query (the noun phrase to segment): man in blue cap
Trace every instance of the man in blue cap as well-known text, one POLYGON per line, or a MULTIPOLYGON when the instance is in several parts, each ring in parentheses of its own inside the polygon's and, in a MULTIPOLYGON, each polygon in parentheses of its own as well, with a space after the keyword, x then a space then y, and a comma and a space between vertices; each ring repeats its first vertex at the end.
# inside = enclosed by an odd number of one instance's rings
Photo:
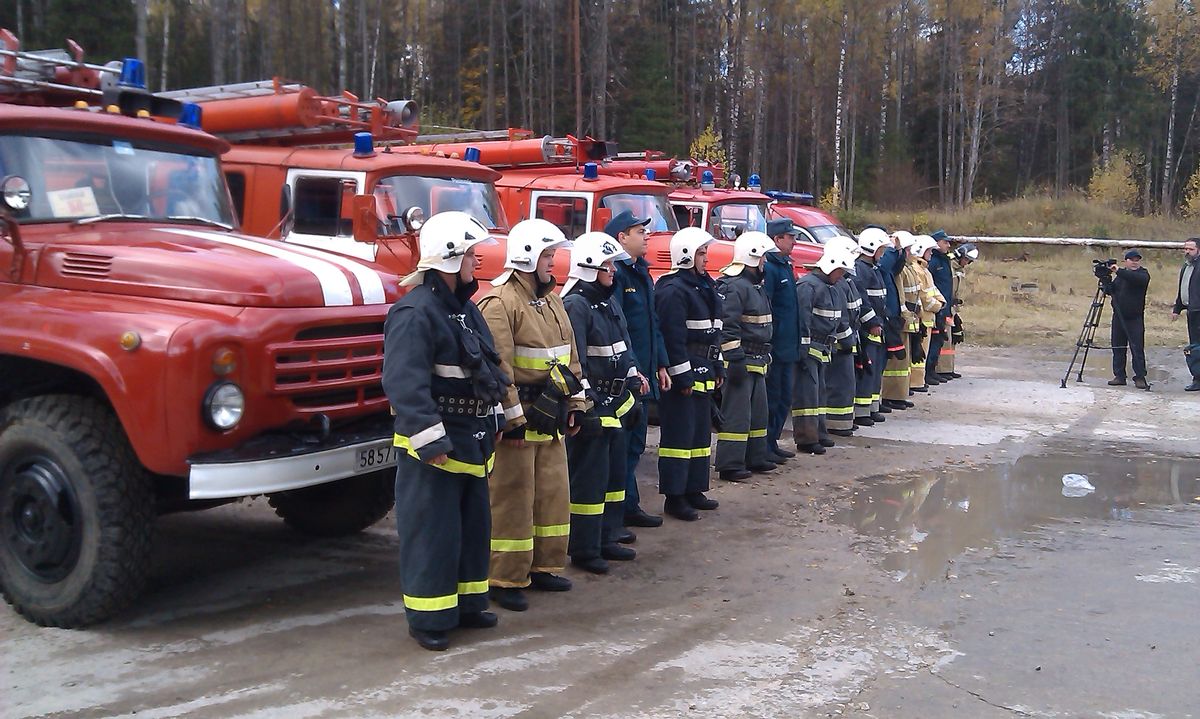
MULTIPOLYGON (((624 314, 632 344, 631 348, 638 371, 649 380, 649 390, 638 398, 644 403, 647 398, 658 399, 660 391, 669 390, 671 382, 667 369, 667 355, 655 308, 654 285, 645 256, 647 249, 646 228, 650 218, 638 218, 629 210, 618 212, 606 225, 604 231, 619 242, 630 258, 615 261, 616 274, 611 299, 624 314)), ((647 413, 643 405, 637 422, 627 432, 627 466, 624 522, 626 526, 659 527, 663 521, 661 516, 650 515, 641 508, 635 469, 645 448, 647 429, 647 413)))
POLYGON ((1106 294, 1112 297, 1111 345, 1113 354, 1113 365, 1114 379, 1107 383, 1112 386, 1122 386, 1127 384, 1127 354, 1132 355, 1133 379, 1137 389, 1149 390, 1144 347, 1144 315, 1146 296, 1150 279, 1148 271, 1141 266, 1142 256, 1138 250, 1130 249, 1124 255, 1124 267, 1097 265, 1097 275, 1106 294))
POLYGON ((945 299, 945 306, 935 315, 934 326, 931 331, 929 352, 926 361, 926 370, 925 379, 927 385, 934 386, 953 378, 948 374, 941 374, 937 365, 943 346, 950 336, 952 315, 954 303, 953 292, 953 272, 949 256, 951 245, 948 235, 944 230, 938 229, 929 236, 938 243, 933 249, 928 265, 929 271, 933 278, 935 286, 945 299))
POLYGON ((773 321, 772 356, 766 379, 768 406, 768 446, 770 451, 780 462, 795 456, 795 452, 780 446, 778 440, 790 415, 796 365, 800 358, 795 270, 791 257, 798 233, 791 219, 781 218, 767 222, 766 234, 771 237, 779 251, 767 254, 763 266, 763 287, 770 301, 773 321))

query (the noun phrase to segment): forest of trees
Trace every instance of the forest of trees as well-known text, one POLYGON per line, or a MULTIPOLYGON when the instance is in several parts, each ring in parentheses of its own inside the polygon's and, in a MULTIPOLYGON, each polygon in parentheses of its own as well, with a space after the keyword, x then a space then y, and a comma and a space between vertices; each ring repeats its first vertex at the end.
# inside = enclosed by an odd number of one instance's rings
POLYGON ((838 203, 897 207, 933 204, 950 207, 1035 193, 1060 194, 1087 187, 1109 167, 1121 167, 1131 212, 1174 214, 1199 178, 1200 20, 1192 0, 509 0, 8 0, 0 5, 0 25, 16 31, 27 49, 61 47, 68 36, 83 45, 93 61, 138 54, 146 60, 153 90, 284 76, 332 93, 343 88, 362 96, 415 99, 421 104, 424 129, 527 127, 540 134, 582 133, 618 141, 623 151, 655 148, 682 155, 705 130, 717 134, 735 173, 759 172, 767 186, 812 191, 838 203))

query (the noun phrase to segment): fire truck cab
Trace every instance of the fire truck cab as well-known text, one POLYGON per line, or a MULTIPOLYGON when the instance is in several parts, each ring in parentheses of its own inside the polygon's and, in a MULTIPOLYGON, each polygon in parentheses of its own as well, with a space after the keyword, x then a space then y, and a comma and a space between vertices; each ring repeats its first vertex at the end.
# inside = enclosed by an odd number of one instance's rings
POLYGON ((133 602, 146 583, 155 517, 163 512, 206 507, 264 493, 283 520, 303 531, 332 536, 361 530, 385 515, 392 505, 392 432, 387 400, 380 389, 383 320, 398 291, 396 280, 368 263, 240 234, 219 159, 228 143, 196 128, 198 108, 144 91, 143 66, 135 60, 100 67, 82 62, 82 50, 22 52, 14 35, 0 30, 0 573, 2 596, 18 613, 43 626, 76 627, 104 620, 133 602))
POLYGON ((792 220, 796 228, 800 230, 802 241, 815 245, 823 245, 830 239, 840 236, 853 239, 853 234, 841 222, 837 217, 813 205, 813 196, 808 193, 792 193, 769 189, 765 194, 773 200, 769 208, 770 218, 786 218, 792 220))

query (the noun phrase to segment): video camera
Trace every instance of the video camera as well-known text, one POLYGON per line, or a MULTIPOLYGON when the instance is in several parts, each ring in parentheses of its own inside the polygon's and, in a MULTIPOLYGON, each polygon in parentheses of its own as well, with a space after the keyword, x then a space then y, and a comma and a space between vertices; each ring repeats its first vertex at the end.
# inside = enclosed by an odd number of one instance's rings
POLYGON ((1108 279, 1112 272, 1114 272, 1117 266, 1117 260, 1112 258, 1104 260, 1092 260, 1093 264, 1093 272, 1096 277, 1101 280, 1108 279))

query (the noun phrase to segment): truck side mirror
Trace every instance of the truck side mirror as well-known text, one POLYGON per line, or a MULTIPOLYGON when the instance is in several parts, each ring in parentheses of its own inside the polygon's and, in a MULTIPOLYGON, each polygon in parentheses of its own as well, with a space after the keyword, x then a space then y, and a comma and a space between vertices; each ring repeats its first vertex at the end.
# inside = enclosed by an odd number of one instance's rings
POLYGON ((351 204, 353 224, 353 236, 356 241, 366 243, 374 243, 378 241, 378 231, 379 219, 376 199, 375 195, 354 195, 351 204))
POLYGON ((612 219, 612 210, 609 208, 605 208, 601 207, 596 209, 594 213, 594 220, 592 228, 593 231, 604 231, 604 229, 612 219))

